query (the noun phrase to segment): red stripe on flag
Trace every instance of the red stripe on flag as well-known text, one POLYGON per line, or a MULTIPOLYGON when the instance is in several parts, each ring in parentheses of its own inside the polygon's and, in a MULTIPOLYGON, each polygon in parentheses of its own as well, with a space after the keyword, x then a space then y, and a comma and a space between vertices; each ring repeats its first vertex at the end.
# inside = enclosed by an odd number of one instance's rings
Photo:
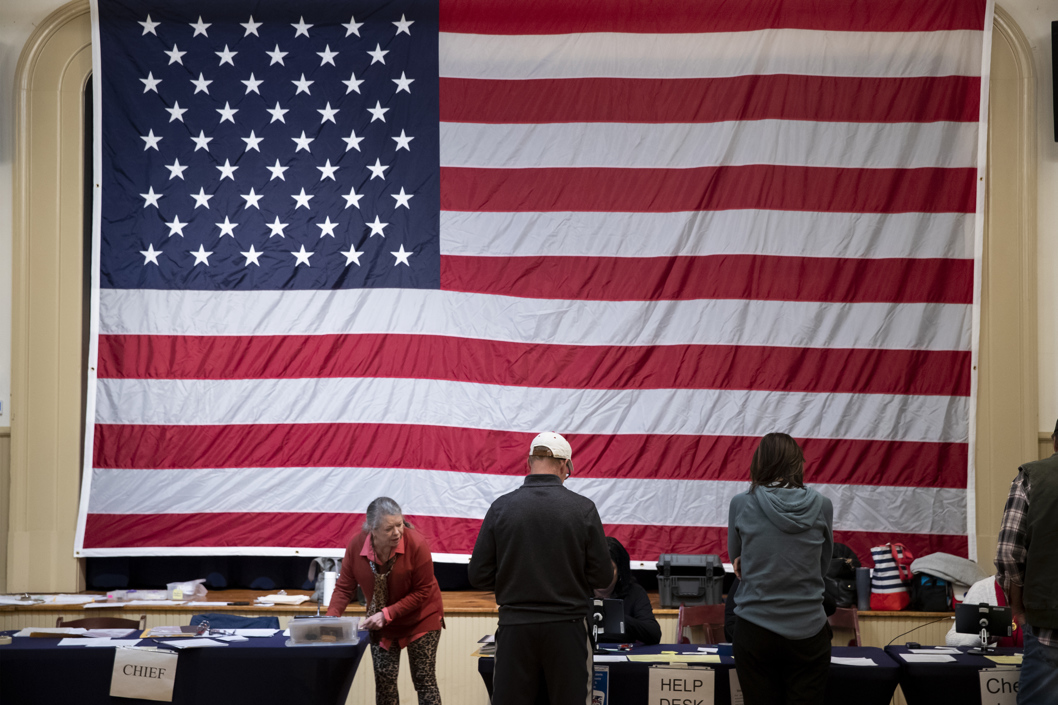
POLYGON ((718 78, 682 79, 638 79, 604 78, 517 80, 440 78, 440 118, 442 122, 521 124, 592 122, 643 123, 700 123, 763 119, 833 122, 901 123, 912 122, 975 122, 979 119, 980 78, 968 76, 877 78, 782 75, 755 75, 718 78))
POLYGON ((867 302, 971 304, 973 296, 973 260, 939 259, 852 259, 749 255, 730 255, 641 258, 603 257, 494 257, 446 255, 441 257, 441 289, 452 291, 547 299, 627 301, 729 299, 863 303, 867 302))
MULTIPOLYGON (((124 548, 131 549, 177 546, 192 548, 283 547, 316 549, 345 547, 351 538, 360 532, 363 514, 315 513, 260 513, 145 514, 125 515, 87 514, 84 549, 124 548)), ((655 561, 661 553, 692 554, 716 554, 727 560, 726 527, 619 525, 603 524, 607 534, 617 537, 624 545, 638 547, 631 559, 655 561)), ((887 534, 835 531, 835 539, 852 547, 866 565, 870 563, 869 547, 891 541, 902 543, 916 556, 939 551, 965 556, 967 552, 966 536, 915 534, 887 534)), ((413 515, 409 513, 406 517, 427 540, 433 553, 471 554, 482 520, 475 519, 413 515)))
MULTIPOLYGON (((140 469, 307 467, 383 467, 444 470, 497 475, 524 475, 529 443, 536 434, 436 426, 384 424, 317 424, 235 425, 229 426, 95 425, 94 467, 140 469)), ((760 438, 735 436, 565 434, 574 449, 575 477, 748 481, 750 460, 760 438)), ((802 439, 808 483, 880 485, 910 487, 965 488, 966 444, 834 439, 802 439)))
POLYGON ((678 169, 582 168, 532 168, 520 169, 441 167, 441 210, 481 212, 677 212, 703 210, 756 209, 827 212, 890 213, 911 212, 975 212, 976 170, 972 168, 868 169, 767 165, 678 169))
POLYGON ((663 2, 630 2, 626 0, 593 0, 589 3, 571 3, 567 0, 536 0, 530 3, 497 2, 493 0, 441 0, 439 19, 441 32, 514 35, 592 32, 665 33, 739 32, 779 28, 838 31, 909 31, 982 30, 985 5, 983 0, 923 3, 918 0, 896 0, 882 4, 839 0, 818 0, 808 3, 792 3, 779 0, 674 0, 663 2))
POLYGON ((437 379, 493 385, 578 389, 746 389, 803 392, 969 396, 970 387, 969 351, 947 351, 817 348, 721 345, 611 346, 582 346, 508 342, 421 335, 367 334, 359 335, 190 336, 99 335, 98 378, 191 379, 398 378, 437 379))

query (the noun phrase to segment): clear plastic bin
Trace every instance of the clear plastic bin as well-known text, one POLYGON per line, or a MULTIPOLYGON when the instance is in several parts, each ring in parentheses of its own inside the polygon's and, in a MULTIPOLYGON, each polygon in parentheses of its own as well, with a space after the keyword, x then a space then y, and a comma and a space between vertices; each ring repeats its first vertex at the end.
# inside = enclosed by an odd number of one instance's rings
POLYGON ((359 640, 357 629, 360 618, 354 617, 314 617, 301 619, 291 619, 288 624, 290 638, 286 641, 287 646, 309 646, 339 644, 357 644, 359 640))

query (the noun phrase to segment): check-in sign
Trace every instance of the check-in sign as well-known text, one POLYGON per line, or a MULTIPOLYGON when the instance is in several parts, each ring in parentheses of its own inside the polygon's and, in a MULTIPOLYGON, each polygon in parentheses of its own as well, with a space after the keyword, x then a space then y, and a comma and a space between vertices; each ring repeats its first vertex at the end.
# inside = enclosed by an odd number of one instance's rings
POLYGON ((986 669, 979 671, 981 705, 1016 705, 1018 691, 1020 679, 1020 669, 986 669))
POLYGON ((138 698, 164 702, 172 702, 178 659, 178 653, 161 650, 157 652, 126 648, 116 648, 110 691, 112 697, 138 698))
POLYGON ((711 669, 703 668, 674 668, 652 667, 649 674, 649 684, 648 705, 713 705, 715 672, 711 669))

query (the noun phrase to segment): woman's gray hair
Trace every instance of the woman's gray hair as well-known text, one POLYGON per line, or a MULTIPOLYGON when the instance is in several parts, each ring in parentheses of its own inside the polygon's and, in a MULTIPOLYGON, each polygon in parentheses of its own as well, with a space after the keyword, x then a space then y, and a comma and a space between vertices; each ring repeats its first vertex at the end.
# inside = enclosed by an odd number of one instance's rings
POLYGON ((366 511, 365 521, 363 525, 363 531, 370 532, 380 526, 383 517, 388 516, 404 516, 400 506, 391 498, 382 496, 375 499, 370 503, 366 511))

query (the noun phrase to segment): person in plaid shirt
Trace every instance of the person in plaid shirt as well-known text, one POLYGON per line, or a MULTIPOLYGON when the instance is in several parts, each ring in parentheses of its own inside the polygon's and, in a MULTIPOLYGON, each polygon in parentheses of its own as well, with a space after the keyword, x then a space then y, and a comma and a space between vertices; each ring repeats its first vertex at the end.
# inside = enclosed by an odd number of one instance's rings
POLYGON ((1024 656, 1017 699, 1018 705, 1058 705, 1058 542, 1058 423, 1051 438, 1054 453, 1050 458, 1024 464, 1012 484, 1002 518, 995 561, 1000 582, 1009 595, 1015 621, 1024 631, 1024 656))

